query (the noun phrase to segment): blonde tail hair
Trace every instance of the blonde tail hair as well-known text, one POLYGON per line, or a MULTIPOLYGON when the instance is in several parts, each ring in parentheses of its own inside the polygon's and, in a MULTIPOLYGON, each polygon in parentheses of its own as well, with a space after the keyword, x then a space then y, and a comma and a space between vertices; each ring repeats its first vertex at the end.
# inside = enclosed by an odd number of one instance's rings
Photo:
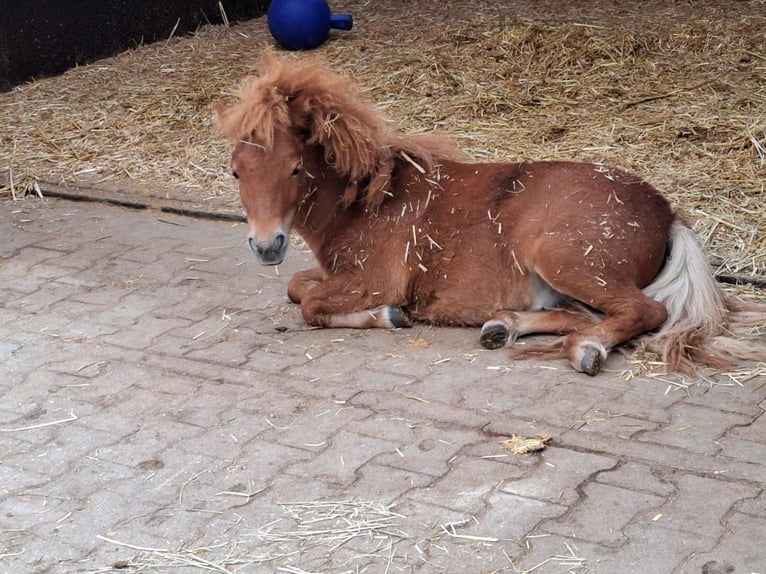
POLYGON ((668 312, 668 318, 658 331, 641 338, 639 342, 645 349, 660 356, 670 369, 694 372, 696 364, 705 364, 718 368, 729 368, 741 361, 766 361, 766 343, 762 334, 760 341, 746 338, 746 333, 736 332, 746 327, 766 327, 766 304, 746 304, 724 294, 713 276, 706 256, 693 231, 677 218, 671 228, 669 257, 661 271, 652 284, 643 289, 644 293, 664 305, 668 312))

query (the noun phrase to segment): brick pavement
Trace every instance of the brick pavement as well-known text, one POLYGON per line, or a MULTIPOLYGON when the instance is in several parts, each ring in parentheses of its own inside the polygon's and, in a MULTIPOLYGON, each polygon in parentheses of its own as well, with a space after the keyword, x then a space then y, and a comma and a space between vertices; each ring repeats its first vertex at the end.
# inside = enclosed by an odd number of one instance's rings
POLYGON ((284 295, 289 273, 310 264, 310 256, 294 249, 281 269, 259 267, 243 247, 244 224, 189 219, 158 211, 138 211, 100 204, 32 200, 3 204, 0 217, 0 573, 192 572, 453 573, 766 573, 766 377, 680 382, 631 374, 631 365, 615 355, 596 379, 575 373, 562 362, 512 362, 503 351, 483 351, 476 331, 419 326, 401 331, 310 330, 284 295), (499 443, 513 434, 533 435, 542 431, 555 437, 546 451, 520 456, 504 452, 499 443))

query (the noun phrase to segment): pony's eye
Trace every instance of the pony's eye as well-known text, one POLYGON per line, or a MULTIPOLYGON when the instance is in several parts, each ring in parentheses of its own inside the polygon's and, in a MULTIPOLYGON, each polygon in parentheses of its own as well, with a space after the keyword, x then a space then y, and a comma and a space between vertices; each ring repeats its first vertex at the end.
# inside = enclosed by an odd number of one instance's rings
POLYGON ((237 172, 236 171, 232 171, 232 175, 235 179, 239 179, 239 176, 237 172))
POLYGON ((302 170, 302 164, 297 164, 293 170, 291 174, 291 177, 296 177, 301 174, 302 170))

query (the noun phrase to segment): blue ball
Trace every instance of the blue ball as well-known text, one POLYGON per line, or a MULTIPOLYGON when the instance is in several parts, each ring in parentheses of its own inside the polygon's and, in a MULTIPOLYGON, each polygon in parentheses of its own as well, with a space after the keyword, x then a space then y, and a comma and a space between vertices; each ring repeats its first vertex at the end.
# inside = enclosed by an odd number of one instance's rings
POLYGON ((272 0, 267 16, 269 30, 276 41, 284 48, 290 50, 306 50, 314 48, 322 44, 327 38, 330 29, 331 13, 329 6, 324 0, 272 0))

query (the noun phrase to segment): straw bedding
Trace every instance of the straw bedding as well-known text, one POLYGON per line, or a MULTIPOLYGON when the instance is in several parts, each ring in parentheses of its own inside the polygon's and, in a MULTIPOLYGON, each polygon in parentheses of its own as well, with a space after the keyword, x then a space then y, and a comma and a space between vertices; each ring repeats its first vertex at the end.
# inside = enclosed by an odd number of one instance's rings
MULTIPOLYGON (((407 132, 448 131, 476 160, 573 159, 600 161, 629 168, 662 188, 693 224, 722 272, 761 279, 766 275, 766 194, 766 5, 763 1, 633 2, 518 1, 504 4, 487 0, 436 3, 418 0, 383 2, 331 2, 334 12, 352 12, 356 23, 352 32, 337 32, 317 51, 335 70, 355 76, 366 97, 407 132)), ((55 77, 26 84, 0 96, 0 186, 17 197, 29 190, 72 186, 149 201, 173 198, 207 211, 242 213, 228 167, 229 149, 212 126, 210 106, 213 101, 232 101, 238 80, 271 41, 263 18, 232 26, 207 26, 190 36, 141 47, 55 77)))

